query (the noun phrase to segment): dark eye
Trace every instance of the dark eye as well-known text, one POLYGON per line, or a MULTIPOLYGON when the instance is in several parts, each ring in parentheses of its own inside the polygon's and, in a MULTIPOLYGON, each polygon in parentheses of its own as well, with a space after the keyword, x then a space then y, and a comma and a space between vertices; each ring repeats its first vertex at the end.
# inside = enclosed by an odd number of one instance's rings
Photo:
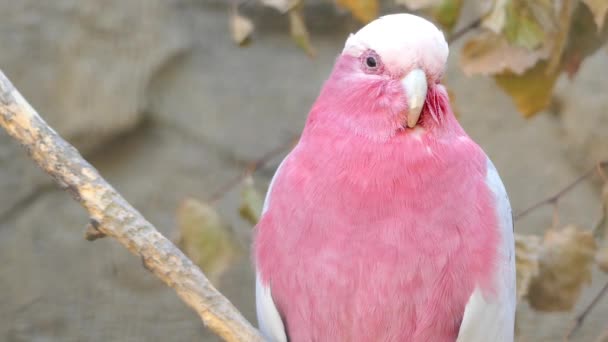
POLYGON ((380 57, 376 52, 372 50, 368 50, 360 56, 360 61, 362 69, 365 73, 377 75, 383 73, 384 67, 382 61, 380 57))
POLYGON ((373 68, 377 67, 377 62, 376 58, 372 56, 368 56, 366 59, 366 64, 369 68, 373 68))

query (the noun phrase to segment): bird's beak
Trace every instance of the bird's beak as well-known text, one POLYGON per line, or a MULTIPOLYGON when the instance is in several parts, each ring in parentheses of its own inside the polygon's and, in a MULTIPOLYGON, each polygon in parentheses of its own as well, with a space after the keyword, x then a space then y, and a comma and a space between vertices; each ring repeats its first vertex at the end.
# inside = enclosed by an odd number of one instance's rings
POLYGON ((406 94, 408 102, 407 125, 408 127, 412 128, 417 124, 424 104, 426 99, 428 85, 427 84, 426 76, 424 71, 420 69, 414 69, 407 74, 401 81, 401 82, 406 94))

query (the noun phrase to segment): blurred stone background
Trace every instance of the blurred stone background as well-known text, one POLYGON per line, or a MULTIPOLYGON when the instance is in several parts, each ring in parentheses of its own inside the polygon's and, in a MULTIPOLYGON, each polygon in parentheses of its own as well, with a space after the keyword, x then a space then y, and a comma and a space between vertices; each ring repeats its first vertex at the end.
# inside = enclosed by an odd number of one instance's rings
MULTIPOLYGON (((165 235, 174 235, 176 206, 187 196, 205 199, 255 159, 297 134, 348 33, 359 26, 329 3, 316 1, 306 10, 318 56, 310 60, 288 37, 286 19, 272 10, 252 10, 257 29, 252 46, 241 49, 232 43, 228 29, 228 5, 221 0, 51 0, 0 1, 0 67, 56 131, 75 144, 109 181, 165 235)), ((0 318, 0 341, 217 341, 174 293, 145 270, 139 261, 109 238, 90 243, 82 238, 87 219, 86 213, 29 161, 24 151, 0 131, 0 318)), ((561 80, 551 110, 526 121, 519 116, 510 100, 487 78, 465 78, 457 66, 459 43, 454 43, 446 82, 454 92, 462 126, 486 149, 501 173, 516 211, 563 187, 599 159, 608 157, 608 79, 604 76, 608 59, 604 49, 586 61, 574 81, 561 80)), ((518 323, 522 341, 561 341, 573 318, 608 279, 598 272, 573 313, 538 314, 520 305, 518 323)), ((255 321, 253 271, 247 253, 228 272, 219 288, 251 321, 255 321)), ((560 202, 560 222, 591 226, 599 214, 599 184, 588 181, 560 202)), ((228 192, 217 204, 244 246, 249 245, 251 226, 238 217, 239 188, 228 192)), ((608 326, 608 299, 602 301, 573 340, 590 341, 608 326)), ((551 225, 551 208, 545 208, 516 223, 518 232, 541 232, 551 225)), ((280 158, 256 174, 258 184, 263 192, 280 158)))

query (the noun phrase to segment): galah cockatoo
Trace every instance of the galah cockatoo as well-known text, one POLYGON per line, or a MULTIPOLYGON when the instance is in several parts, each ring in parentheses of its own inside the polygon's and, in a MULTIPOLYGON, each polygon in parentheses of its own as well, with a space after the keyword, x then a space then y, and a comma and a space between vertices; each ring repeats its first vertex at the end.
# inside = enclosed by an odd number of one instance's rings
POLYGON ((279 166, 269 188, 262 215, 255 232, 253 257, 256 268, 256 306, 260 329, 267 340, 297 342, 324 341, 457 341, 512 342, 514 338, 515 294, 515 260, 512 215, 506 191, 495 168, 484 152, 465 132, 453 115, 446 90, 440 83, 448 55, 448 46, 442 33, 427 20, 408 14, 394 14, 379 18, 348 37, 344 48, 309 114, 300 141, 279 166))

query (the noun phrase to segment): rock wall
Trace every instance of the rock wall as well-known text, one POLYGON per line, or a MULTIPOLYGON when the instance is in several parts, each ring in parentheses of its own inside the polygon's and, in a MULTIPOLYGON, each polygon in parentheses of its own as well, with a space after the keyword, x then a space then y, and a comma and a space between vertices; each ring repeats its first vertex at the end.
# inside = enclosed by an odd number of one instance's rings
MULTIPOLYGON (((146 89, 152 76, 169 61, 189 48, 191 40, 176 1, 136 0, 125 1, 63 0, 51 1, 21 0, 1 2, 0 41, 3 47, 0 56, 0 66, 33 106, 41 111, 48 122, 61 134, 85 152, 100 146, 109 139, 136 126, 142 120, 146 102, 146 89)), ((20 150, 8 142, 4 135, 0 135, 0 163, 2 170, 0 181, 0 193, 13 194, 0 198, 0 213, 6 212, 19 201, 31 194, 46 178, 31 168, 20 150)))

